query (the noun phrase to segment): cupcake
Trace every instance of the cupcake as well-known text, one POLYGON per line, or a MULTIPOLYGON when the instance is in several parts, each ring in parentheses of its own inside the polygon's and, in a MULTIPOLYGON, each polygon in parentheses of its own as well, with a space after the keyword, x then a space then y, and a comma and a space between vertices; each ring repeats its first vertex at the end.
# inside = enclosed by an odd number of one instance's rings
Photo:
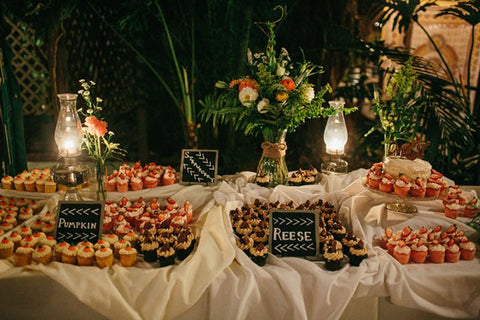
POLYGON ((24 191, 24 178, 22 176, 18 175, 14 178, 14 184, 15 190, 20 191, 24 191))
POLYGON ((454 263, 459 261, 460 259, 461 254, 459 246, 457 245, 453 239, 447 243, 447 245, 445 251, 445 261, 447 262, 454 263))
POLYGON ((93 247, 96 251, 97 250, 102 246, 104 246, 108 248, 110 247, 110 243, 103 239, 99 239, 94 245, 93 247))
POLYGON ((131 246, 131 243, 123 238, 122 238, 115 242, 113 246, 114 248, 114 256, 115 258, 119 258, 119 252, 120 250, 128 245, 131 246))
POLYGON ((164 243, 157 251, 158 260, 161 268, 169 265, 173 265, 175 261, 175 250, 168 243, 164 243))
POLYGON ((20 212, 18 216, 20 222, 24 222, 27 220, 28 220, 33 217, 33 211, 32 209, 23 207, 20 211, 20 212))
POLYGON ((413 184, 411 190, 410 189, 411 194, 413 197, 424 198, 426 193, 426 188, 424 183, 421 179, 417 178, 413 184))
POLYGON ((135 232, 131 231, 132 232, 129 232, 122 238, 130 242, 130 246, 133 248, 136 248, 137 244, 138 236, 135 232))
POLYGON ((349 250, 350 264, 353 266, 359 266, 362 261, 368 258, 368 252, 364 245, 362 240, 359 240, 357 243, 350 247, 349 246, 349 250))
POLYGON ((113 253, 111 249, 107 247, 103 246, 101 246, 95 253, 95 258, 97 266, 101 268, 110 267, 112 266, 113 262, 113 253))
POLYGON ((110 233, 107 235, 102 237, 102 239, 109 243, 111 247, 112 246, 113 246, 115 242, 119 241, 118 240, 118 236, 112 233, 110 233))
POLYGON ((4 238, 0 241, 0 259, 4 259, 8 258, 13 255, 14 249, 14 244, 11 240, 6 237, 2 237, 4 238))
POLYGON ((464 206, 460 204, 458 199, 452 199, 445 203, 444 206, 444 212, 445 216, 450 218, 452 219, 456 219, 458 216, 461 209, 463 209, 464 206))
POLYGON ((137 177, 132 177, 130 181, 130 184, 132 191, 136 191, 144 189, 143 188, 143 183, 141 178, 137 177))
POLYGON ((116 181, 116 188, 118 192, 127 192, 128 190, 129 179, 128 178, 125 174, 121 173, 117 176, 116 181))
POLYGON ((34 232, 41 231, 43 226, 43 223, 38 217, 35 222, 32 224, 30 228, 31 228, 32 232, 34 232))
POLYGON ((404 175, 402 175, 395 181, 394 188, 394 194, 402 197, 406 197, 408 194, 411 188, 411 184, 408 180, 404 175))
POLYGON ((55 225, 51 222, 45 222, 42 227, 41 231, 47 235, 53 235, 53 234, 55 231, 55 225))
POLYGON ((254 244, 254 240, 250 237, 247 235, 242 235, 241 237, 236 240, 237 246, 244 252, 248 255, 250 254, 250 249, 254 244))
POLYGON ((144 256, 144 260, 147 262, 154 262, 158 259, 157 256, 157 250, 159 246, 159 243, 155 240, 150 240, 150 239, 143 242, 141 244, 140 249, 144 256))
POLYGON ((425 197, 439 197, 442 186, 442 184, 438 181, 430 178, 430 179, 427 180, 426 191, 425 197))
POLYGON ((108 176, 105 183, 105 188, 107 192, 112 192, 116 191, 116 186, 117 184, 116 179, 116 175, 112 174, 108 176))
POLYGON ((84 240, 78 243, 77 242, 77 247, 78 249, 82 249, 83 247, 90 246, 88 247, 93 248, 93 244, 89 241, 85 239, 84 240))
POLYGON ((24 237, 21 241, 21 245, 28 245, 34 247, 37 243, 38 239, 34 238, 32 237, 34 236, 26 236, 28 237, 24 237))
POLYGON ((89 266, 93 265, 95 252, 94 251, 92 247, 88 245, 79 248, 77 252, 77 262, 79 266, 89 266))
POLYGON ((30 265, 32 261, 32 255, 34 250, 31 246, 25 245, 26 246, 21 246, 16 249, 15 256, 15 265, 18 267, 27 266, 25 265, 30 265))
POLYGON ((56 190, 57 184, 52 180, 54 179, 50 177, 50 178, 45 181, 45 192, 48 193, 52 193, 56 192, 56 190))
POLYGON ((43 238, 40 242, 40 244, 51 247, 51 248, 55 248, 56 244, 56 241, 54 237, 49 235, 44 240, 43 238))
POLYGON ((393 235, 393 230, 391 227, 387 227, 381 237, 381 247, 385 249, 387 249, 387 244, 389 240, 390 240, 393 235))
POLYGON ((332 234, 335 239, 335 240, 340 241, 344 238, 346 234, 346 230, 342 223, 340 222, 335 222, 330 229, 331 234, 332 234))
POLYGON ((445 258, 445 248, 438 240, 434 240, 430 246, 429 248, 430 256, 430 262, 439 264, 444 262, 445 258))
POLYGON ((480 203, 479 199, 475 197, 476 198, 474 198, 465 204, 463 215, 464 217, 468 218, 472 218, 476 216, 476 215, 480 210, 480 203))
POLYGON ((343 260, 343 253, 341 249, 340 250, 336 249, 336 245, 331 243, 335 241, 331 241, 327 246, 326 250, 323 255, 323 259, 325 260, 325 266, 327 270, 331 271, 335 271, 340 269, 341 267, 341 263, 343 260))
POLYGON ((30 176, 24 180, 24 186, 26 191, 31 192, 35 191, 36 190, 35 183, 35 179, 30 176))
POLYGON ((428 249, 423 242, 421 240, 411 246, 411 260, 415 263, 424 263, 427 257, 428 253, 428 249))
POLYGON ((399 241, 395 247, 393 252, 393 256, 394 256, 396 260, 402 264, 408 264, 408 263, 410 259, 411 251, 410 247, 408 247, 404 241, 399 241))
POLYGON ((255 244, 262 243, 266 243, 268 240, 268 232, 267 232, 264 230, 257 230, 259 231, 255 231, 251 236, 251 237, 255 244))
POLYGON ((348 256, 350 255, 350 248, 357 244, 360 240, 352 233, 347 233, 347 234, 341 241, 343 249, 344 254, 348 256))
POLYGON ((183 260, 193 251, 195 243, 195 238, 192 232, 185 231, 181 232, 177 239, 176 243, 174 244, 174 248, 176 252, 177 256, 179 260, 183 260))
POLYGON ((1 179, 2 187, 4 189, 12 189, 13 187, 13 181, 14 181, 13 177, 9 176, 6 176, 1 179))
POLYGON ((47 264, 51 262, 52 260, 52 251, 51 247, 39 244, 34 250, 32 254, 32 260, 36 262, 42 264, 47 264))
POLYGON ((376 166, 374 165, 367 173, 367 183, 370 188, 378 190, 379 189, 380 181, 381 181, 383 176, 382 173, 383 170, 382 167, 376 166))
POLYGON ((14 246, 14 252, 21 244, 22 236, 20 234, 15 231, 14 231, 10 234, 9 239, 13 242, 14 246))
POLYGON ((235 229, 236 233, 239 235, 247 235, 251 233, 253 229, 251 225, 246 221, 240 221, 235 229))
POLYGON ((64 263, 76 265, 77 256, 77 252, 78 250, 76 246, 72 244, 69 245, 69 246, 62 251, 61 261, 64 263))
POLYGON ((295 172, 288 178, 289 185, 294 186, 300 186, 302 183, 302 175, 300 173, 296 172, 295 172))
POLYGON ((475 254, 476 248, 474 243, 470 241, 469 241, 467 237, 463 237, 460 243, 461 255, 461 259, 464 260, 473 260, 475 256, 475 254))
POLYGON ((379 184, 379 190, 386 193, 392 193, 393 191, 393 186, 395 182, 395 181, 394 177, 389 174, 384 174, 379 184))
POLYGON ((146 176, 144 180, 144 187, 147 188, 154 188, 158 186, 158 181, 159 180, 152 175, 150 174, 146 176))
POLYGON ((250 256, 253 262, 260 266, 264 266, 266 263, 268 251, 266 246, 263 245, 265 244, 260 243, 250 248, 250 256))
POLYGON ((175 172, 171 170, 166 170, 164 174, 163 173, 162 181, 163 185, 168 186, 166 185, 171 185, 175 183, 176 177, 175 172))
POLYGON ((38 192, 45 192, 45 184, 46 180, 47 180, 45 176, 42 176, 36 180, 35 183, 35 187, 38 192))
POLYGON ((5 221, 6 222, 3 222, 0 226, 0 230, 1 230, 5 233, 13 229, 14 227, 13 225, 5 221))
POLYGON ((61 261, 62 259, 63 250, 65 250, 69 246, 67 242, 66 243, 63 239, 55 245, 55 254, 56 260, 61 261))
POLYGON ((264 173, 265 172, 259 172, 255 178, 255 183, 263 187, 268 187, 268 186, 270 182, 269 176, 264 173))
POLYGON ((129 245, 127 245, 127 246, 121 249, 119 253, 120 257, 120 262, 122 266, 126 267, 130 267, 135 265, 136 264, 137 256, 137 250, 129 245))

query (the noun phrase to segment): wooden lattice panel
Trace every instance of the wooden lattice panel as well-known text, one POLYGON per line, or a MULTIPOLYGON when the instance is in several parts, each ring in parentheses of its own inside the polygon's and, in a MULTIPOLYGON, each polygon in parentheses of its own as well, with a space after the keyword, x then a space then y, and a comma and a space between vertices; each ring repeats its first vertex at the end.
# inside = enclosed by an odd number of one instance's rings
POLYGON ((10 43, 13 53, 12 63, 17 80, 21 89, 21 94, 23 102, 23 111, 25 115, 40 115, 52 109, 51 108, 48 97, 49 87, 49 78, 47 69, 42 63, 35 50, 35 45, 28 33, 23 31, 18 22, 18 24, 5 17, 6 22, 11 26, 11 31, 7 38, 10 43))
MULTIPOLYGON (((68 54, 68 61, 70 77, 75 81, 80 79, 93 80, 97 83, 97 96, 101 96, 104 101, 104 115, 124 113, 135 107, 132 102, 133 92, 132 79, 134 79, 134 69, 132 63, 132 55, 104 22, 90 10, 77 10, 73 12, 71 19, 65 22, 65 44, 68 54)), ((108 20, 111 13, 108 8, 99 8, 108 20)), ((80 89, 80 84, 72 83, 73 88, 80 89)))

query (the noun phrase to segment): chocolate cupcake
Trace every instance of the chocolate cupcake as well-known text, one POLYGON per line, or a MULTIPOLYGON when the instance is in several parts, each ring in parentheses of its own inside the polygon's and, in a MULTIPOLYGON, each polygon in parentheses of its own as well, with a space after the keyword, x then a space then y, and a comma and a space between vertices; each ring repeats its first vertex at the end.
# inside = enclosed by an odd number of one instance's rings
POLYGON ((254 240, 250 237, 247 235, 243 235, 235 242, 237 242, 237 246, 248 255, 250 255, 250 249, 254 244, 254 240))
POLYGON ((335 271, 340 269, 341 267, 341 263, 343 259, 343 254, 342 249, 338 250, 335 241, 331 241, 327 246, 327 248, 324 254, 323 253, 323 257, 325 261, 325 266, 327 270, 331 271, 335 271))
POLYGON ((296 172, 295 172, 288 178, 289 185, 294 186, 300 186, 302 183, 302 175, 300 173, 296 172))
POLYGON ((159 246, 159 243, 155 240, 151 240, 149 239, 145 242, 141 243, 141 252, 143 253, 144 259, 147 262, 155 262, 157 259, 157 250, 159 246))
POLYGON ((160 267, 164 267, 169 265, 173 265, 175 261, 175 250, 168 243, 164 243, 157 251, 157 254, 160 267))
POLYGON ((359 240, 358 243, 353 246, 349 249, 350 259, 350 264, 353 266, 359 266, 360 264, 363 260, 368 258, 368 252, 366 248, 365 248, 362 240, 359 240))
POLYGON ((347 235, 343 238, 341 242, 343 247, 343 251, 345 255, 350 256, 350 248, 357 244, 360 240, 352 233, 347 233, 347 235))
POLYGON ((266 263, 268 252, 267 247, 265 246, 261 243, 260 243, 255 246, 250 247, 250 256, 253 262, 260 266, 264 266, 266 263))
POLYGON ((335 222, 330 229, 330 233, 332 234, 335 239, 335 240, 340 241, 344 238, 346 234, 346 230, 342 223, 340 222, 335 222))
POLYGON ((195 243, 195 239, 194 234, 188 231, 183 231, 185 232, 180 233, 174 246, 174 248, 177 254, 177 256, 179 260, 183 260, 193 251, 195 243))

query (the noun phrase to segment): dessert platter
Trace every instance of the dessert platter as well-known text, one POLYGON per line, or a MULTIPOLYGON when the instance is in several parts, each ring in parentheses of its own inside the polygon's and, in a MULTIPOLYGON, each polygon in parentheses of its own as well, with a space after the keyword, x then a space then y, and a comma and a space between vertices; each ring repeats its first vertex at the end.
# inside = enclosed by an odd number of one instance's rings
POLYGON ((232 228, 235 234, 237 246, 259 266, 264 266, 267 260, 268 252, 269 220, 270 210, 274 209, 283 210, 314 210, 319 212, 319 237, 318 237, 321 256, 325 264, 325 268, 330 271, 335 271, 340 269, 348 262, 353 266, 359 266, 362 261, 368 257, 368 252, 362 240, 358 238, 352 233, 348 233, 345 227, 338 217, 335 209, 333 205, 320 199, 316 202, 312 202, 308 201, 297 206, 292 201, 284 203, 264 203, 257 199, 252 204, 248 204, 230 211, 230 217, 232 228))
POLYGON ((437 171, 426 161, 417 158, 413 160, 400 157, 387 157, 385 161, 373 164, 362 181, 362 185, 369 191, 391 200, 386 206, 389 210, 405 213, 417 213, 417 208, 410 201, 430 201, 438 199, 447 192, 448 186, 442 174, 437 171))

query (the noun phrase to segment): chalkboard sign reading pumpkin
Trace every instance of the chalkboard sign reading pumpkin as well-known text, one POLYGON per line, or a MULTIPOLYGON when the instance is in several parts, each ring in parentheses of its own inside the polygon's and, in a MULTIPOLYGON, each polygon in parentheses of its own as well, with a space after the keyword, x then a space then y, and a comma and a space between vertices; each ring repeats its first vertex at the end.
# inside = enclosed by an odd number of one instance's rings
POLYGON ((218 159, 218 150, 206 150, 184 149, 182 150, 181 167, 181 183, 188 184, 206 184, 213 183, 216 179, 218 159))
POLYGON ((303 211, 271 210, 270 214, 269 231, 269 249, 272 254, 280 256, 314 257, 318 255, 318 243, 317 239, 318 235, 318 212, 314 211, 303 211))
POLYGON ((104 203, 99 201, 97 202, 72 202, 60 201, 58 206, 57 225, 55 236, 56 242, 63 240, 69 243, 76 243, 85 240, 95 243, 97 242, 100 236, 102 228, 104 203))

